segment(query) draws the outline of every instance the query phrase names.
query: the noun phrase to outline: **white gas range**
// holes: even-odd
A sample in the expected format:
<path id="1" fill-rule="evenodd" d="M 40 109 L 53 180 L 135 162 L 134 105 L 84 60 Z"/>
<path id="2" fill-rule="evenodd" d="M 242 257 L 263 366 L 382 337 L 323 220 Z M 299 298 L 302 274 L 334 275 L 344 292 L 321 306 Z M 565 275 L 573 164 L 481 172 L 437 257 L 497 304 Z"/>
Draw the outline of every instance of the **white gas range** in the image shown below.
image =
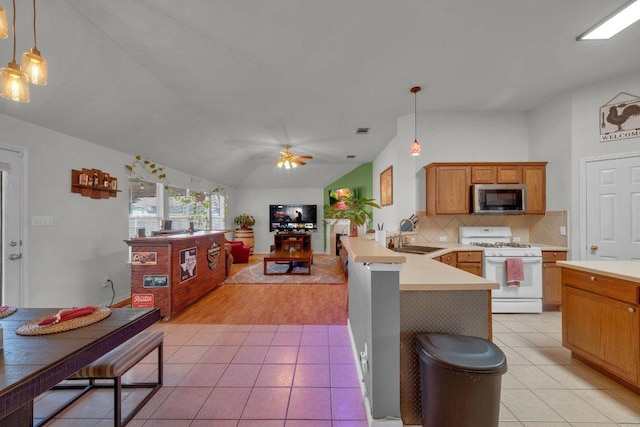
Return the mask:
<path id="1" fill-rule="evenodd" d="M 483 273 L 484 277 L 499 284 L 501 288 L 492 290 L 492 313 L 542 313 L 542 255 L 540 247 L 533 247 L 529 245 L 511 242 L 512 235 L 510 227 L 460 227 L 460 243 L 483 247 Z M 506 262 L 507 258 L 522 258 L 524 280 L 516 287 L 508 287 L 506 281 Z"/>

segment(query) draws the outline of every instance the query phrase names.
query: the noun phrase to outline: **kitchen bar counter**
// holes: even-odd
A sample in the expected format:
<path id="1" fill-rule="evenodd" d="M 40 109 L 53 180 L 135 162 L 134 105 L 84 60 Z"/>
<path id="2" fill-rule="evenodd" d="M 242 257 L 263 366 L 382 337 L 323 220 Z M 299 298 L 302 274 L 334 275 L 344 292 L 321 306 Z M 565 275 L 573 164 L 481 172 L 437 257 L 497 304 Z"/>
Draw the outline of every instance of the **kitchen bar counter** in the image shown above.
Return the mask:
<path id="1" fill-rule="evenodd" d="M 402 264 L 400 271 L 400 291 L 455 290 L 481 290 L 498 289 L 498 284 L 478 276 L 431 259 L 457 250 L 476 251 L 482 251 L 481 247 L 465 245 L 457 243 L 446 243 L 434 245 L 443 249 L 426 254 L 417 254 L 397 252 L 386 248 L 369 239 L 351 238 L 342 238 L 343 245 L 357 263 L 383 263 Z"/>
<path id="2" fill-rule="evenodd" d="M 473 336 L 491 339 L 491 289 L 497 288 L 499 284 L 432 259 L 455 250 L 482 251 L 482 248 L 454 243 L 434 244 L 442 249 L 424 255 L 392 251 L 364 237 L 340 237 L 344 247 L 349 252 L 349 326 L 352 333 L 356 354 L 367 354 L 367 370 L 361 373 L 368 392 L 365 401 L 371 418 L 391 427 L 420 424 L 420 366 L 415 350 L 416 335 L 427 333 L 444 333 Z"/>

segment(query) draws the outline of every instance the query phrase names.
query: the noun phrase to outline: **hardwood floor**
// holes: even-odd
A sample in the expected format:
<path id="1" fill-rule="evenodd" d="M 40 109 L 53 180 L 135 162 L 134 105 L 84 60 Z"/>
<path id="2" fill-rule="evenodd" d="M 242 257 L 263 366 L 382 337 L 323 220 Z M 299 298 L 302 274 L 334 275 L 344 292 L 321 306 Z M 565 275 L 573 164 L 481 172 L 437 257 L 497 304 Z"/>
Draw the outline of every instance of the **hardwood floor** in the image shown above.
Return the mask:
<path id="1" fill-rule="evenodd" d="M 348 316 L 347 305 L 347 291 L 348 283 L 343 284 L 225 284 L 213 290 L 183 311 L 171 317 L 168 323 L 226 324 L 346 324 Z M 231 270 L 232 274 L 250 264 L 233 264 Z M 260 259 L 264 255 L 251 255 L 249 263 Z"/>

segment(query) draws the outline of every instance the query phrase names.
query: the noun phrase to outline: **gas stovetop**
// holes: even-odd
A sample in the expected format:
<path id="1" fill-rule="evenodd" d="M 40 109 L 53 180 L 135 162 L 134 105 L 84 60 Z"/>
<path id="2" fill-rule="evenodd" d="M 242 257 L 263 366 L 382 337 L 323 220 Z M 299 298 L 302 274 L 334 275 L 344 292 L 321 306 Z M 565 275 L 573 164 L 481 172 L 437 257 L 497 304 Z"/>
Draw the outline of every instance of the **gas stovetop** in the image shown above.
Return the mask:
<path id="1" fill-rule="evenodd" d="M 485 257 L 541 257 L 541 249 L 530 245 L 517 242 L 511 242 L 512 235 L 510 227 L 460 227 L 460 243 L 482 247 L 484 248 L 483 253 Z"/>
<path id="2" fill-rule="evenodd" d="M 518 248 L 530 248 L 532 245 L 512 242 L 471 242 L 470 245 L 491 248 L 501 248 L 505 247 Z"/>

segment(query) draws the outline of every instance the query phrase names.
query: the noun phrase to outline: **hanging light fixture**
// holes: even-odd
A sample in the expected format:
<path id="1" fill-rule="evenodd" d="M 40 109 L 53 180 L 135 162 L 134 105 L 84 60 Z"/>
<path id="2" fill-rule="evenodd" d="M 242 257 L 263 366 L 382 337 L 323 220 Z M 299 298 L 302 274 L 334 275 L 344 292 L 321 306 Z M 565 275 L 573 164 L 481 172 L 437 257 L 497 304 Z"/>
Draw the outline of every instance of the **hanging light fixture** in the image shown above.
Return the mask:
<path id="1" fill-rule="evenodd" d="M 410 147 L 410 154 L 413 156 L 417 156 L 421 154 L 421 146 L 417 139 L 417 93 L 421 91 L 421 87 L 417 86 L 410 89 L 410 91 L 414 94 L 414 141 Z"/>
<path id="2" fill-rule="evenodd" d="M 0 69 L 0 79 L 1 89 L 0 96 L 14 101 L 26 103 L 30 101 L 29 90 L 29 79 L 26 73 L 22 72 L 20 65 L 16 63 L 15 58 L 16 42 L 15 29 L 16 13 L 15 0 L 13 0 L 13 19 L 12 24 L 13 46 L 13 56 L 7 67 Z"/>
<path id="3" fill-rule="evenodd" d="M 36 21 L 36 0 L 33 0 L 33 24 L 34 46 L 29 51 L 22 54 L 22 64 L 24 71 L 29 76 L 31 84 L 43 86 L 47 84 L 48 71 L 47 70 L 47 61 L 41 56 L 40 52 L 37 48 Z"/>
<path id="4" fill-rule="evenodd" d="M 0 39 L 3 39 L 8 38 L 8 23 L 7 19 L 6 12 L 2 6 L 0 6 Z"/>

